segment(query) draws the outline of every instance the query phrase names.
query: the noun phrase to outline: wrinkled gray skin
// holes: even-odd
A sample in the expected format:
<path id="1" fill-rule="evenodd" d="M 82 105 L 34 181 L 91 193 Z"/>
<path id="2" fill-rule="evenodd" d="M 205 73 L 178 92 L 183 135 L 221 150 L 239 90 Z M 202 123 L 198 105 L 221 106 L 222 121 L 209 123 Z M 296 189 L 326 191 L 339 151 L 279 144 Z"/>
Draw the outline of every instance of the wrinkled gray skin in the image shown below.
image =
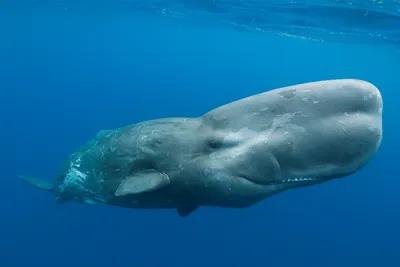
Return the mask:
<path id="1" fill-rule="evenodd" d="M 248 207 L 268 197 L 288 189 L 313 185 L 352 174 L 364 166 L 376 152 L 382 140 L 382 97 L 377 88 L 371 84 L 361 80 L 330 80 L 291 86 L 270 91 L 233 102 L 215 109 L 198 118 L 169 118 L 147 121 L 114 130 L 101 131 L 97 136 L 70 156 L 64 169 L 52 185 L 34 178 L 22 177 L 37 188 L 52 192 L 59 202 L 73 200 L 83 203 L 102 203 L 129 208 L 156 209 L 177 209 L 180 216 L 186 216 L 201 206 L 210 206 L 240 208 Z"/>

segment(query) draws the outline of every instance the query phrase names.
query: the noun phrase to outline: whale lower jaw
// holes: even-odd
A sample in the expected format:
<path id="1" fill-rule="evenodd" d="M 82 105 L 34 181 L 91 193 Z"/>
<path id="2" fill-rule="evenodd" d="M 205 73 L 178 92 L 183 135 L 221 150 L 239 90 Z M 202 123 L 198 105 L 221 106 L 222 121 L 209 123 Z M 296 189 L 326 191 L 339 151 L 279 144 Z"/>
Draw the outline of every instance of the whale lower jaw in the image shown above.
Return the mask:
<path id="1" fill-rule="evenodd" d="M 299 178 L 292 178 L 284 179 L 276 181 L 271 181 L 273 182 L 268 183 L 268 185 L 273 185 L 292 184 L 313 184 L 320 183 L 324 181 L 324 179 L 312 178 L 306 177 L 303 177 Z"/>

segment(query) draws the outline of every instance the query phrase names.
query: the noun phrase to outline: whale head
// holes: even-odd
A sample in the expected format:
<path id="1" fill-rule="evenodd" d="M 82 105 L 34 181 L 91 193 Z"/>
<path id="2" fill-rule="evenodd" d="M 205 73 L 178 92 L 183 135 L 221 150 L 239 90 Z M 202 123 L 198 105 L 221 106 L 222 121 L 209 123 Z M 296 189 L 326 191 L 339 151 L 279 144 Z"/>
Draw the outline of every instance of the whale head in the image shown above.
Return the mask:
<path id="1" fill-rule="evenodd" d="M 204 122 L 211 128 L 219 147 L 210 156 L 209 165 L 216 169 L 210 176 L 224 174 L 224 177 L 239 177 L 241 183 L 237 195 L 243 191 L 244 183 L 254 192 L 261 190 L 260 199 L 287 189 L 295 188 L 323 183 L 334 179 L 347 177 L 363 168 L 376 153 L 380 146 L 383 137 L 382 122 L 383 100 L 379 89 L 369 82 L 352 79 L 343 79 L 314 82 L 285 87 L 245 98 L 225 105 L 211 111 L 203 116 Z"/>

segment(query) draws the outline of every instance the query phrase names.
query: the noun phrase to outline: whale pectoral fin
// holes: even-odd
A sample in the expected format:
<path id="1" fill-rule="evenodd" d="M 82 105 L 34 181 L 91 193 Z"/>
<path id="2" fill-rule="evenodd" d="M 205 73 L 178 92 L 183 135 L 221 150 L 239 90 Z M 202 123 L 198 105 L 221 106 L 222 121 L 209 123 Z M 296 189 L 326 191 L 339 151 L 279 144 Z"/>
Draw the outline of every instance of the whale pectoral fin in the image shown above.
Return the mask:
<path id="1" fill-rule="evenodd" d="M 130 176 L 123 180 L 117 189 L 115 193 L 116 196 L 123 196 L 127 195 L 144 193 L 154 191 L 158 189 L 162 188 L 170 184 L 170 180 L 167 174 L 159 172 L 155 170 L 152 170 L 140 173 Z"/>
<path id="2" fill-rule="evenodd" d="M 53 185 L 50 183 L 43 180 L 31 177 L 20 175 L 19 178 L 36 188 L 42 190 L 50 192 L 54 191 L 53 190 Z"/>
<path id="3" fill-rule="evenodd" d="M 188 205 L 180 207 L 177 209 L 178 215 L 181 217 L 185 217 L 189 215 L 194 212 L 194 211 L 198 209 L 198 206 L 193 204 L 194 205 Z"/>

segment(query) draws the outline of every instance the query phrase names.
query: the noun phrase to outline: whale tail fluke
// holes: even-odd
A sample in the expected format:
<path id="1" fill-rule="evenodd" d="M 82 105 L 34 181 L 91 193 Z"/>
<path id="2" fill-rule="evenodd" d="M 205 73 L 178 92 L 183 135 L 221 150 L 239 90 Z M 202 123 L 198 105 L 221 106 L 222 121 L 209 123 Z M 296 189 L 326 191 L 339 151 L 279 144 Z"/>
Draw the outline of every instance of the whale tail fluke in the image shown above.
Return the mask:
<path id="1" fill-rule="evenodd" d="M 53 185 L 50 183 L 46 181 L 32 177 L 21 175 L 18 177 L 20 178 L 27 183 L 38 189 L 42 190 L 53 193 Z"/>

